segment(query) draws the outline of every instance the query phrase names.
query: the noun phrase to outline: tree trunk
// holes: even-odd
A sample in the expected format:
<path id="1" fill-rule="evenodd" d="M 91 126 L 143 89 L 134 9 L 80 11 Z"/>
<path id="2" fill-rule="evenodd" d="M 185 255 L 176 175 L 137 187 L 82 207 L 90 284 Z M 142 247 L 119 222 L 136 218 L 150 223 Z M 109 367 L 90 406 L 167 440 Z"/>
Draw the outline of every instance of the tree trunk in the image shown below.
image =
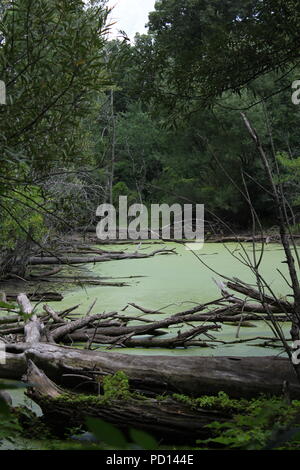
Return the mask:
<path id="1" fill-rule="evenodd" d="M 283 382 L 290 382 L 291 397 L 299 399 L 300 395 L 300 386 L 292 366 L 288 359 L 276 357 L 195 357 L 187 356 L 183 357 L 161 356 L 136 356 L 106 352 L 83 350 L 41 343 L 29 347 L 25 344 L 6 345 L 6 364 L 0 366 L 0 378 L 9 378 L 19 380 L 26 371 L 28 358 L 32 360 L 55 382 L 68 386 L 83 382 L 83 379 L 64 377 L 64 374 L 71 375 L 79 375 L 93 378 L 122 371 L 129 377 L 130 384 L 133 389 L 145 391 L 151 393 L 162 393 L 166 392 L 181 393 L 193 396 L 210 395 L 215 395 L 222 390 L 232 397 L 254 397 L 260 394 L 281 395 Z"/>
<path id="2" fill-rule="evenodd" d="M 230 412 L 205 409 L 193 409 L 189 406 L 169 397 L 162 399 L 144 398 L 112 399 L 108 402 L 103 402 L 95 396 L 93 400 L 89 399 L 84 400 L 84 395 L 80 395 L 80 400 L 76 400 L 77 395 L 68 393 L 68 400 L 60 399 L 65 392 L 54 383 L 30 361 L 25 381 L 35 386 L 28 390 L 27 395 L 39 405 L 43 412 L 43 421 L 56 433 L 62 434 L 66 428 L 86 426 L 86 417 L 99 418 L 111 423 L 119 428 L 127 430 L 129 428 L 141 429 L 154 435 L 160 440 L 168 441 L 173 443 L 177 442 L 183 444 L 189 443 L 193 444 L 197 439 L 209 437 L 210 432 L 206 426 L 216 420 L 222 422 L 231 418 Z"/>

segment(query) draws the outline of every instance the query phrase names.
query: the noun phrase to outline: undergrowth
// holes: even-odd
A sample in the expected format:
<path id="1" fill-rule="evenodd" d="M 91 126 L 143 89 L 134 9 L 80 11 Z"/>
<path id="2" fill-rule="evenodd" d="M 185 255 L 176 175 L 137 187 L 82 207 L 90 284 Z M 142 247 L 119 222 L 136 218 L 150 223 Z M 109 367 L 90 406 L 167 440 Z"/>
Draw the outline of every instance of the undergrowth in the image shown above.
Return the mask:
<path id="1" fill-rule="evenodd" d="M 220 420 L 206 426 L 211 438 L 204 440 L 194 439 L 194 450 L 219 449 L 259 450 L 270 449 L 300 450 L 300 401 L 293 401 L 289 403 L 279 397 L 271 397 L 261 396 L 252 400 L 240 399 L 233 399 L 223 392 L 219 392 L 218 396 L 203 396 L 194 398 L 179 394 L 159 396 L 156 397 L 158 403 L 171 398 L 196 411 L 205 410 L 219 411 Z M 86 448 L 111 448 L 113 441 L 117 448 L 136 448 L 138 442 L 139 448 L 157 446 L 155 439 L 141 431 L 131 431 L 129 442 L 116 427 L 95 418 L 89 418 L 77 430 L 79 437 L 84 429 L 101 440 L 101 444 L 75 442 L 70 440 L 71 435 L 77 434 L 74 429 L 70 431 L 64 440 L 56 440 L 43 421 L 31 411 L 24 407 L 9 409 L 4 403 L 0 403 L 0 441 L 4 439 L 12 442 L 19 437 L 39 441 L 41 446 L 49 449 Z M 78 413 L 86 408 L 108 405 L 113 401 L 120 401 L 136 399 L 147 400 L 147 398 L 130 390 L 128 377 L 121 370 L 112 376 L 106 376 L 101 382 L 101 395 L 70 394 L 66 393 L 53 400 L 59 404 L 67 404 L 78 409 Z M 108 435 L 112 436 L 109 442 L 105 442 Z"/>

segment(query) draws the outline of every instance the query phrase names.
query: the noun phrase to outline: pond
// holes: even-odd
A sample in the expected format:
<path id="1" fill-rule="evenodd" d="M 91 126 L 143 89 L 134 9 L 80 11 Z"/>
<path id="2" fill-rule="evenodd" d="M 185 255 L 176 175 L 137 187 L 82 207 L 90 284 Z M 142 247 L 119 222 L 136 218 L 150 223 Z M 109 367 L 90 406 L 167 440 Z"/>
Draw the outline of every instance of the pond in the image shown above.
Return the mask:
<path id="1" fill-rule="evenodd" d="M 176 255 L 157 255 L 151 258 L 116 261 L 96 264 L 88 268 L 91 275 L 104 278 L 111 278 L 128 282 L 129 286 L 121 287 L 113 287 L 99 286 L 76 288 L 66 291 L 62 305 L 64 309 L 80 303 L 80 312 L 86 312 L 93 301 L 97 299 L 93 312 L 97 313 L 113 311 L 121 311 L 129 303 L 134 303 L 152 310 L 164 311 L 168 315 L 192 308 L 195 304 L 204 303 L 219 298 L 220 293 L 213 279 L 222 280 L 221 275 L 238 278 L 250 283 L 255 283 L 255 279 L 250 270 L 231 254 L 233 253 L 238 258 L 244 255 L 242 247 L 238 244 L 233 243 L 229 244 L 206 243 L 203 249 L 196 252 L 198 257 L 182 245 L 168 242 L 167 248 L 176 248 Z M 166 349 L 122 349 L 122 353 L 151 355 L 155 354 L 217 356 L 224 355 L 259 356 L 277 354 L 284 354 L 278 349 L 258 347 L 261 340 L 253 344 L 220 345 L 216 348 L 198 348 L 194 347 L 186 349 L 180 348 L 174 350 Z M 277 270 L 278 269 L 286 276 L 288 273 L 284 252 L 280 245 L 272 244 L 265 247 L 264 256 L 260 272 L 269 283 L 276 294 L 281 296 L 285 296 L 290 293 L 287 284 Z M 250 322 L 254 327 L 244 327 L 239 330 L 238 339 L 245 339 L 253 337 L 273 337 L 269 326 L 264 321 Z M 222 329 L 213 335 L 219 340 L 230 341 L 237 339 L 237 326 L 223 325 Z M 159 245 L 144 245 L 140 246 L 136 245 L 122 245 L 114 248 L 101 246 L 101 248 L 118 251 L 122 250 L 133 251 L 137 248 L 149 252 L 158 249 Z M 130 307 L 123 313 L 131 316 L 141 314 L 137 309 Z M 253 248 L 251 243 L 243 246 L 249 256 L 253 258 Z M 150 319 L 162 319 L 161 315 L 149 315 Z M 143 276 L 135 279 L 122 279 L 131 276 Z M 285 324 L 284 329 L 288 336 L 289 324 Z M 61 308 L 58 303 L 51 304 L 57 309 Z M 261 246 L 257 246 L 258 254 Z"/>
<path id="2" fill-rule="evenodd" d="M 202 251 L 196 251 L 197 255 L 208 267 L 204 266 L 196 256 L 182 245 L 169 243 L 168 248 L 176 248 L 177 255 L 158 255 L 152 258 L 108 262 L 85 266 L 81 268 L 83 275 L 87 274 L 97 277 L 119 279 L 129 283 L 127 287 L 109 287 L 97 286 L 81 288 L 65 289 L 63 302 L 52 302 L 53 308 L 59 310 L 80 304 L 80 312 L 85 313 L 95 299 L 98 299 L 92 313 L 108 312 L 116 310 L 120 311 L 129 303 L 135 303 L 148 309 L 164 311 L 166 316 L 191 308 L 196 304 L 208 302 L 221 296 L 213 279 L 220 280 L 221 274 L 231 277 L 236 277 L 250 283 L 255 281 L 249 269 L 232 256 L 231 251 L 238 257 L 242 252 L 241 246 L 234 244 L 224 244 L 206 243 Z M 144 349 L 140 348 L 111 350 L 128 354 L 187 356 L 255 356 L 285 355 L 281 349 L 266 348 L 258 346 L 262 341 L 249 344 L 245 343 L 227 346 L 220 344 L 214 349 L 210 348 Z M 284 296 L 289 293 L 288 287 L 276 269 L 281 270 L 284 275 L 288 274 L 286 264 L 282 264 L 285 258 L 282 246 L 273 244 L 266 247 L 261 269 L 261 273 L 271 285 L 276 294 Z M 251 322 L 252 327 L 243 328 L 239 330 L 238 338 L 242 340 L 259 336 L 268 337 L 273 336 L 269 326 L 263 321 Z M 212 333 L 218 340 L 232 341 L 237 339 L 237 326 L 223 325 L 221 331 Z M 24 399 L 23 388 L 11 391 L 14 405 L 26 403 L 39 415 L 41 410 L 28 399 Z M 138 244 L 135 246 L 129 245 L 101 247 L 116 251 L 125 250 L 131 252 L 138 248 Z M 144 245 L 138 249 L 150 252 L 160 247 L 156 245 Z M 139 311 L 129 306 L 124 313 L 133 316 L 140 315 Z M 248 244 L 243 246 L 250 256 L 252 255 L 252 245 Z M 285 323 L 284 330 L 288 338 L 290 325 Z M 161 319 L 163 315 L 148 315 L 152 319 Z M 131 276 L 143 276 L 138 278 L 124 279 Z M 219 272 L 219 276 L 210 269 Z"/>

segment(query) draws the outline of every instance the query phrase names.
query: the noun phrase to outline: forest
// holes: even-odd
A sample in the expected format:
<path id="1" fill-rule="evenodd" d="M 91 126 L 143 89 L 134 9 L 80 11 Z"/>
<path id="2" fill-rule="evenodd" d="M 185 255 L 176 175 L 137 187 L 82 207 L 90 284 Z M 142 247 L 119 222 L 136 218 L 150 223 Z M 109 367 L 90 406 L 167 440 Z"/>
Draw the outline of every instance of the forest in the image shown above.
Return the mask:
<path id="1" fill-rule="evenodd" d="M 300 0 L 157 0 L 148 17 L 147 30 L 131 39 L 123 29 L 113 36 L 113 10 L 108 0 L 0 0 L 0 450 L 42 450 L 151 451 L 300 450 L 300 103 Z M 168 237 L 160 225 L 156 237 L 149 231 L 133 238 L 122 228 L 120 201 L 126 198 L 130 210 L 126 217 L 140 216 L 134 228 L 141 228 L 142 206 L 150 215 L 152 206 L 170 208 Z M 203 241 L 178 238 L 173 208 L 204 206 Z M 116 236 L 100 239 L 97 229 L 101 207 L 116 207 Z M 192 229 L 198 216 L 193 208 Z"/>

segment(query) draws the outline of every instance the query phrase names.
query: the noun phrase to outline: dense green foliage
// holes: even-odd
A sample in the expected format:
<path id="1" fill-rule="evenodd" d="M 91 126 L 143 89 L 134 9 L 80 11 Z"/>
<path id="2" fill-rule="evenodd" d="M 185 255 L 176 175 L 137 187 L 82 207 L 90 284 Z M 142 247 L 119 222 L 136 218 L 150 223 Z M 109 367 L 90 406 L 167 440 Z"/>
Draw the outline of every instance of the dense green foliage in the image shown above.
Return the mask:
<path id="1" fill-rule="evenodd" d="M 172 105 L 179 100 L 188 100 L 200 99 L 202 105 L 210 103 L 227 91 L 238 91 L 259 76 L 283 67 L 288 67 L 299 58 L 299 52 L 295 46 L 299 40 L 299 2 L 295 0 L 288 1 L 278 0 L 243 0 L 161 0 L 156 2 L 156 10 L 149 16 L 149 31 L 153 39 L 151 50 L 152 67 L 150 71 L 152 78 L 157 78 L 160 85 L 156 90 L 161 98 L 168 95 Z M 145 72 L 149 64 L 144 62 Z M 160 75 L 164 76 L 164 83 L 160 79 Z"/>
<path id="2" fill-rule="evenodd" d="M 293 44 L 297 42 L 298 29 L 296 28 L 299 6 L 297 2 L 266 1 L 262 2 L 252 1 L 162 0 L 156 2 L 155 11 L 149 15 L 149 35 L 137 35 L 122 75 L 116 77 L 118 87 L 115 100 L 116 118 L 116 149 L 115 194 L 126 191 L 130 199 L 146 202 L 183 202 L 205 203 L 208 219 L 212 213 L 241 229 L 248 229 L 251 218 L 244 187 L 246 183 L 254 207 L 266 227 L 276 224 L 272 199 L 268 193 L 268 182 L 257 151 L 241 120 L 240 111 L 247 110 L 248 116 L 255 127 L 276 170 L 276 154 L 286 154 L 281 170 L 287 175 L 284 182 L 296 213 L 298 208 L 297 186 L 291 195 L 288 167 L 296 164 L 299 151 L 298 108 L 291 101 L 291 84 L 299 75 L 299 68 L 294 61 L 298 53 Z"/>
<path id="3" fill-rule="evenodd" d="M 0 77 L 6 84 L 7 104 L 0 106 L 0 145 L 1 149 L 0 194 L 0 214 L 1 234 L 0 245 L 3 253 L 2 270 L 9 270 L 19 252 L 26 253 L 33 241 L 41 243 L 48 230 L 59 216 L 67 225 L 69 212 L 72 223 L 73 212 L 79 212 L 76 206 L 74 194 L 90 185 L 93 198 L 100 184 L 98 175 L 91 181 L 89 174 L 85 173 L 85 168 L 95 164 L 94 155 L 90 150 L 91 141 L 86 120 L 94 115 L 95 97 L 106 92 L 112 83 L 107 56 L 107 11 L 104 1 L 94 1 L 87 5 L 80 0 L 65 1 L 47 0 L 23 0 L 11 1 L 7 0 L 2 5 L 0 13 Z M 72 203 L 63 200 L 68 193 Z"/>
<path id="4" fill-rule="evenodd" d="M 52 165 L 62 165 L 76 158 L 82 159 L 82 151 L 79 139 L 80 123 L 82 118 L 87 116 L 87 109 L 95 92 L 100 91 L 109 85 L 107 70 L 103 65 L 104 58 L 106 13 L 102 6 L 84 10 L 82 0 L 62 1 L 43 1 L 18 0 L 17 2 L 9 2 L 2 16 L 0 26 L 3 36 L 0 51 L 0 75 L 6 84 L 8 105 L 1 107 L 1 145 L 4 149 L 1 160 L 12 172 L 16 164 L 21 161 L 31 165 L 31 169 L 38 168 L 45 171 Z"/>
<path id="5" fill-rule="evenodd" d="M 294 401 L 290 404 L 278 397 L 261 397 L 250 400 L 243 399 L 239 400 L 229 398 L 227 394 L 221 392 L 216 396 L 202 396 L 198 398 L 194 398 L 177 394 L 172 397 L 193 410 L 214 410 L 223 412 L 228 420 L 222 423 L 216 422 L 208 426 L 211 438 L 201 441 L 195 435 L 194 449 L 233 449 L 248 450 L 281 449 L 299 449 L 300 432 L 299 421 L 300 401 Z M 58 441 L 55 433 L 46 426 L 42 418 L 37 417 L 31 410 L 25 407 L 21 407 L 10 410 L 0 399 L 0 445 L 11 442 L 18 449 L 34 448 L 67 450 L 136 449 L 163 449 L 171 447 L 161 447 L 155 439 L 147 433 L 140 430 L 130 429 L 126 436 L 116 427 L 104 421 L 86 416 L 86 424 L 83 428 L 67 429 L 67 422 L 64 440 Z M 111 400 L 128 400 L 137 399 L 137 395 L 129 392 L 128 379 L 124 373 L 119 372 L 112 376 L 107 376 L 104 385 L 104 394 L 99 397 L 95 396 L 79 395 L 75 398 L 68 395 L 63 395 L 55 400 L 74 407 L 85 407 L 109 404 Z M 89 430 L 98 442 L 80 440 L 83 430 Z M 165 396 L 156 398 L 162 400 L 169 398 Z M 139 399 L 148 400 L 141 395 Z M 6 385 L 9 390 L 14 386 Z"/>

